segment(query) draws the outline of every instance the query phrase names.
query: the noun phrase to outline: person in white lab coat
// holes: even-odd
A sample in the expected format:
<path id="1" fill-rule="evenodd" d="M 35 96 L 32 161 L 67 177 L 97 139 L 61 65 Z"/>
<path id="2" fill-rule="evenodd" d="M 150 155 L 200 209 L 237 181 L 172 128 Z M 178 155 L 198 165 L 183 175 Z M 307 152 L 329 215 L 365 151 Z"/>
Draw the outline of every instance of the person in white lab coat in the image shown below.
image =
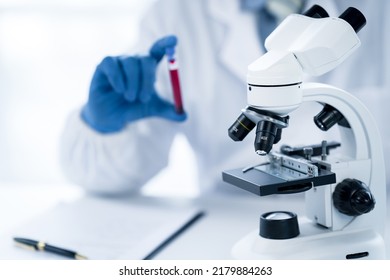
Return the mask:
<path id="1" fill-rule="evenodd" d="M 72 114 L 63 133 L 61 158 L 65 173 L 73 181 L 89 191 L 100 193 L 123 193 L 139 189 L 151 178 L 167 165 L 170 148 L 176 133 L 184 133 L 197 156 L 199 184 L 202 191 L 207 191 L 222 185 L 221 170 L 247 166 L 260 160 L 253 147 L 254 133 L 242 142 L 234 142 L 227 136 L 227 130 L 246 105 L 246 79 L 247 65 L 259 57 L 263 52 L 262 44 L 267 33 L 276 26 L 260 14 L 271 1 L 257 1 L 258 7 L 251 7 L 254 1 L 220 0 L 196 1 L 162 0 L 156 2 L 141 24 L 139 53 L 146 52 L 153 46 L 149 54 L 144 56 L 106 58 L 98 67 L 93 79 L 87 104 Z M 367 26 L 358 34 L 362 41 L 362 47 L 337 69 L 321 78 L 325 82 L 351 91 L 364 88 L 382 88 L 386 86 L 385 74 L 389 71 L 383 43 L 379 43 L 384 38 L 385 13 L 389 4 L 384 0 L 377 6 L 367 1 L 329 1 L 325 2 L 321 4 L 333 16 L 337 16 L 352 4 L 367 16 Z M 179 63 L 185 115 L 176 115 L 171 103 L 172 97 L 166 65 L 159 67 L 156 77 L 156 92 L 152 87 L 153 83 L 146 85 L 141 82 L 134 85 L 134 69 L 154 69 L 163 56 L 164 47 L 174 46 L 176 42 L 174 36 L 157 41 L 162 37 L 173 33 L 178 39 L 176 50 Z M 290 128 L 284 129 L 281 142 L 285 144 L 299 144 L 307 142 L 307 135 L 297 136 L 296 129 L 303 123 L 312 126 L 305 131 L 320 133 L 307 144 L 319 143 L 325 136 L 312 123 L 312 117 L 322 109 L 315 106 L 303 107 L 305 114 L 291 114 Z M 284 8 L 289 12 L 299 12 L 301 1 L 289 1 L 294 4 L 292 8 Z M 156 103 L 148 109 L 140 109 L 141 103 L 146 103 L 155 98 Z M 280 20 L 286 13 L 273 13 L 272 19 Z M 153 93 L 152 97 L 144 95 L 141 84 Z M 102 102 L 113 106 L 98 110 Z M 131 113 L 118 114 L 132 105 Z M 310 7 L 315 1 L 306 1 L 304 9 Z M 148 75 L 153 82 L 154 74 L 150 72 L 142 75 Z M 104 85 L 95 81 L 104 79 Z M 106 118 L 112 112 L 113 119 Z M 375 99 L 378 93 L 371 92 Z M 128 94 L 127 101 L 122 100 Z M 102 90 L 109 93 L 102 94 Z"/>

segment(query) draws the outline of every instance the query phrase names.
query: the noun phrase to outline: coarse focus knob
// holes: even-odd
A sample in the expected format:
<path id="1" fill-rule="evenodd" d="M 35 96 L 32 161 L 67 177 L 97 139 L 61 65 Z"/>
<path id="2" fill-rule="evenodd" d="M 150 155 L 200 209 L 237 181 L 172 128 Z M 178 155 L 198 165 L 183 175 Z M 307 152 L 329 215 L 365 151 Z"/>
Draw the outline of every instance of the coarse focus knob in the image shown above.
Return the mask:
<path id="1" fill-rule="evenodd" d="M 337 185 L 334 191 L 333 196 L 333 202 L 335 207 L 342 213 L 351 216 L 358 216 L 369 212 L 374 209 L 375 204 L 375 200 L 372 194 L 367 186 L 362 182 L 356 179 L 345 179 Z"/>

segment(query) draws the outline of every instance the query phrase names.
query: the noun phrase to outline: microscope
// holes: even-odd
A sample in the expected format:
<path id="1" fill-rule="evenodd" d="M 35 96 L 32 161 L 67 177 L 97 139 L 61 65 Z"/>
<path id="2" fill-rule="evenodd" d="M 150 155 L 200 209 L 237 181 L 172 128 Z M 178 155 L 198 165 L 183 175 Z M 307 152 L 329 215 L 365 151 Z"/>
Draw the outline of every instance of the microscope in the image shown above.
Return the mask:
<path id="1" fill-rule="evenodd" d="M 361 43 L 356 33 L 367 23 L 364 15 L 357 9 L 350 7 L 338 17 L 330 17 L 322 7 L 315 5 L 303 14 L 291 14 L 268 37 L 265 42 L 267 52 L 248 66 L 247 79 L 247 106 L 229 129 L 229 136 L 235 141 L 241 141 L 256 127 L 254 146 L 256 153 L 267 160 L 255 166 L 224 171 L 222 175 L 224 181 L 237 187 L 260 196 L 277 195 L 305 192 L 306 216 L 299 217 L 293 212 L 285 209 L 265 213 L 260 216 L 259 228 L 248 234 L 233 247 L 232 254 L 236 259 L 385 259 L 384 237 L 386 213 L 386 191 L 384 159 L 379 131 L 371 114 L 362 102 L 346 91 L 326 84 L 303 82 L 303 74 L 318 76 L 333 70 L 358 48 Z M 322 131 L 327 131 L 336 124 L 340 134 L 340 142 L 326 141 L 307 146 L 297 147 L 282 145 L 279 152 L 272 150 L 273 146 L 282 139 L 282 130 L 289 125 L 289 114 L 306 102 L 320 103 L 322 109 L 314 118 L 315 125 Z"/>

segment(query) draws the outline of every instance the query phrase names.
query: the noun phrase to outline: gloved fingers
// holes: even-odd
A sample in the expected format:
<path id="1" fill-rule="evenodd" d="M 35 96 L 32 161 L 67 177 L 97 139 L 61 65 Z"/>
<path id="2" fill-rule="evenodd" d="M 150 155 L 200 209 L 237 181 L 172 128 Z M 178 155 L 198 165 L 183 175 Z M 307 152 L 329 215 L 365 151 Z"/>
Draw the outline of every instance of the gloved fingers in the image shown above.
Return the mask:
<path id="1" fill-rule="evenodd" d="M 151 56 L 155 59 L 157 63 L 160 62 L 160 61 L 165 54 L 166 48 L 171 48 L 176 46 L 177 42 L 177 37 L 173 35 L 168 35 L 170 36 L 166 36 L 160 39 L 153 44 L 149 52 Z"/>
<path id="2" fill-rule="evenodd" d="M 142 76 L 141 70 L 140 57 L 128 56 L 130 57 L 120 57 L 119 59 L 121 70 L 123 74 L 124 86 L 123 94 L 125 99 L 130 102 L 135 102 L 138 97 L 140 89 Z"/>
<path id="3" fill-rule="evenodd" d="M 157 94 L 153 94 L 149 103 L 143 103 L 139 101 L 135 102 L 135 106 L 126 106 L 125 111 L 125 120 L 128 122 L 132 122 L 143 118 L 150 117 L 158 117 L 180 122 L 186 120 L 187 116 L 186 113 L 180 114 L 176 113 L 174 106 L 168 102 L 158 97 Z"/>
<path id="4" fill-rule="evenodd" d="M 114 91 L 120 93 L 125 90 L 125 82 L 119 61 L 117 57 L 105 57 L 102 61 L 97 67 L 92 80 L 91 85 L 91 90 L 102 87 L 112 87 Z"/>
<path id="5" fill-rule="evenodd" d="M 186 113 L 178 114 L 175 109 L 174 105 L 162 99 L 160 99 L 156 94 L 156 99 L 153 103 L 155 104 L 149 108 L 149 112 L 148 112 L 150 116 L 155 116 L 167 119 L 169 120 L 181 122 L 186 120 L 187 119 L 187 115 Z"/>
<path id="6" fill-rule="evenodd" d="M 141 84 L 139 96 L 139 100 L 144 103 L 148 102 L 153 94 L 155 94 L 154 85 L 156 78 L 156 66 L 157 64 L 155 60 L 151 57 L 147 56 L 148 57 L 141 57 L 140 59 L 141 77 Z"/>

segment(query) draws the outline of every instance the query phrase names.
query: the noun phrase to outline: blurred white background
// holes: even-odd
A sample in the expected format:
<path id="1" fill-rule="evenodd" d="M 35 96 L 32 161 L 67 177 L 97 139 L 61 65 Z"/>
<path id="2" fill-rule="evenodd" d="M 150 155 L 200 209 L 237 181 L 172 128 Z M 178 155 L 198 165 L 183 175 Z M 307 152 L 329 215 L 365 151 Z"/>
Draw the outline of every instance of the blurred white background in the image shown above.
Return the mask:
<path id="1" fill-rule="evenodd" d="M 59 166 L 59 138 L 67 116 L 70 111 L 82 105 L 86 100 L 90 81 L 96 65 L 107 55 L 118 55 L 125 54 L 137 40 L 139 20 L 154 0 L 39 0 L 0 0 L 0 172 L 0 181 L 26 184 L 57 184 L 66 181 Z M 188 164 L 193 163 L 193 155 L 183 137 L 178 137 L 172 154 L 170 167 L 157 178 L 167 186 L 163 193 L 170 195 L 169 188 L 177 194 L 195 195 L 195 172 L 192 167 L 188 168 Z M 184 189 L 176 186 L 183 183 L 183 177 L 188 184 Z M 173 172 L 182 179 L 174 180 Z"/>

